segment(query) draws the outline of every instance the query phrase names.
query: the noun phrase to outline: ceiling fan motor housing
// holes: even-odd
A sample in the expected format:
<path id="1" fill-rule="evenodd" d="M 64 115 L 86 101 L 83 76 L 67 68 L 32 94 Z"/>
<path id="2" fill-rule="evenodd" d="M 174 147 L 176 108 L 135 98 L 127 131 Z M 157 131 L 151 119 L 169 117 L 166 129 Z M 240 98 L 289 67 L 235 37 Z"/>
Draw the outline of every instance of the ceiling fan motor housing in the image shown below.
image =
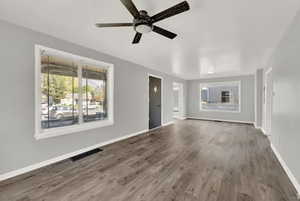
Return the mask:
<path id="1" fill-rule="evenodd" d="M 150 16 L 149 16 L 145 10 L 141 10 L 140 12 L 139 10 L 140 15 L 139 18 L 135 18 L 133 22 L 134 24 L 134 28 L 136 32 L 141 33 L 148 33 L 152 31 L 153 27 L 152 21 Z"/>

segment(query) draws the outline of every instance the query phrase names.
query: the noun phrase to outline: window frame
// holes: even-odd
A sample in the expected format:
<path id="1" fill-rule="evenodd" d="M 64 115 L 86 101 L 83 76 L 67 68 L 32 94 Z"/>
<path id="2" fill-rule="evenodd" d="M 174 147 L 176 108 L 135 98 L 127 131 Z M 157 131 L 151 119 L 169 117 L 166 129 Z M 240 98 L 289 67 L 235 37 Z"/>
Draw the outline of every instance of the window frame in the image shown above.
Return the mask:
<path id="1" fill-rule="evenodd" d="M 204 82 L 199 84 L 199 111 L 202 112 L 216 112 L 233 113 L 241 113 L 241 107 L 242 103 L 241 94 L 241 80 L 236 80 L 238 81 L 231 81 L 213 82 Z M 239 104 L 238 111 L 234 111 L 211 109 L 203 109 L 202 106 L 202 100 L 201 96 L 202 88 L 208 88 L 208 86 L 215 86 L 213 87 L 221 86 L 234 85 L 232 84 L 237 84 L 239 88 L 238 90 L 239 92 Z"/>
<path id="2" fill-rule="evenodd" d="M 62 51 L 46 47 L 39 45 L 35 45 L 35 108 L 35 129 L 34 136 L 36 140 L 47 138 L 69 134 L 76 133 L 87 130 L 109 126 L 114 124 L 114 66 L 113 64 L 95 60 L 89 58 L 76 55 Z M 54 55 L 65 57 L 71 59 L 79 64 L 78 69 L 78 77 L 79 83 L 81 86 L 82 78 L 81 71 L 84 64 L 86 63 L 93 64 L 97 66 L 103 66 L 107 68 L 107 105 L 108 109 L 107 113 L 108 115 L 108 119 L 90 122 L 79 122 L 79 124 L 62 127 L 52 128 L 46 129 L 42 129 L 41 124 L 41 100 L 42 96 L 41 91 L 41 55 L 42 51 L 47 51 Z M 82 114 L 82 93 L 80 93 L 79 110 L 79 114 Z"/>

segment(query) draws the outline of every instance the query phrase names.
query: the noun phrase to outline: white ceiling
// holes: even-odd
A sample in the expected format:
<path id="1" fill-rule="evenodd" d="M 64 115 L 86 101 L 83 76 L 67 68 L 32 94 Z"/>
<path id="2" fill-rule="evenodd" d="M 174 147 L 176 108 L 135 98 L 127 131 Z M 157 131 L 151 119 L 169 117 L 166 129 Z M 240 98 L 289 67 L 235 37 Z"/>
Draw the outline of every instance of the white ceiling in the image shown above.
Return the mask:
<path id="1" fill-rule="evenodd" d="M 135 32 L 129 27 L 100 29 L 95 27 L 94 23 L 123 22 L 132 22 L 132 17 L 119 0 L 21 0 L 0 0 L 0 18 L 47 34 L 137 63 L 151 68 L 187 79 L 194 79 L 202 77 L 231 75 L 252 73 L 258 68 L 264 67 L 272 51 L 279 41 L 298 10 L 300 5 L 300 0 L 188 0 L 192 10 L 157 23 L 160 26 L 178 34 L 177 38 L 170 40 L 154 33 L 143 35 L 139 45 L 131 45 Z M 145 9 L 152 15 L 178 3 L 183 0 L 133 0 L 138 9 Z"/>

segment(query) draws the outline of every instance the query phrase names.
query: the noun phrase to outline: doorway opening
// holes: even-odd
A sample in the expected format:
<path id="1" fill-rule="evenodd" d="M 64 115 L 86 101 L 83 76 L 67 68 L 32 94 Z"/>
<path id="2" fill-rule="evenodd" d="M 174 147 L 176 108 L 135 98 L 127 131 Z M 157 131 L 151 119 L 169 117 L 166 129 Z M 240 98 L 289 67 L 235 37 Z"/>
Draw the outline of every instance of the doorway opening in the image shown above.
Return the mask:
<path id="1" fill-rule="evenodd" d="M 173 85 L 173 118 L 182 119 L 184 118 L 184 105 L 183 98 L 183 84 L 181 83 L 174 82 Z"/>
<path id="2" fill-rule="evenodd" d="M 265 109 L 264 116 L 264 128 L 265 134 L 270 136 L 271 134 L 271 126 L 272 114 L 272 110 L 273 88 L 272 69 L 271 67 L 265 74 L 265 94 L 264 107 L 265 105 L 264 111 Z"/>
<path id="3" fill-rule="evenodd" d="M 163 119 L 162 114 L 162 98 L 163 78 L 158 76 L 150 75 L 149 76 L 149 129 L 153 129 L 161 126 L 162 124 Z"/>

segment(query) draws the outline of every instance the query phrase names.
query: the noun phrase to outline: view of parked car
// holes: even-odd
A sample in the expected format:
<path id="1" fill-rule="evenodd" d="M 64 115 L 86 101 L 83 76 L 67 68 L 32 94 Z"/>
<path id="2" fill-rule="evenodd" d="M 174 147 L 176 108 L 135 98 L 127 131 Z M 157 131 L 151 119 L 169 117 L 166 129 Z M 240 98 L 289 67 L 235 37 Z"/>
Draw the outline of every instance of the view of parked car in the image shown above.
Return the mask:
<path id="1" fill-rule="evenodd" d="M 75 107 L 74 110 L 72 106 L 58 105 L 53 105 L 49 107 L 49 112 L 46 104 L 42 104 L 42 120 L 48 120 L 48 111 L 49 113 L 49 119 L 52 120 L 67 120 L 72 118 L 78 116 L 78 111 Z M 83 105 L 83 114 L 86 115 L 96 115 L 104 112 L 101 106 L 97 104 L 89 104 L 87 109 L 86 105 Z"/>
<path id="2" fill-rule="evenodd" d="M 50 106 L 49 109 L 49 115 L 50 119 L 58 119 L 56 120 L 69 119 L 71 117 L 79 115 L 78 114 L 78 110 L 69 106 Z M 48 119 L 48 109 L 49 108 L 46 107 L 42 108 L 43 119 Z"/>

